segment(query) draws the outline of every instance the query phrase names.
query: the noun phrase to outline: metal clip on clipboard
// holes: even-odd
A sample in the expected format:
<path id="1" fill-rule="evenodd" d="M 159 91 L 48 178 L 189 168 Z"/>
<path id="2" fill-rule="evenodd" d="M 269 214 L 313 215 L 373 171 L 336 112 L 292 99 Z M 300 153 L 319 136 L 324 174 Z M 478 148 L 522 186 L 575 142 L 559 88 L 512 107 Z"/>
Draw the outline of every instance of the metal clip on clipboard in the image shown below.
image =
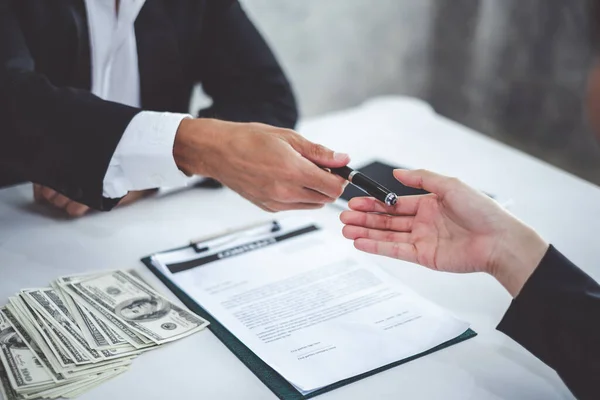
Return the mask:
<path id="1" fill-rule="evenodd" d="M 190 244 L 197 253 L 201 253 L 221 247 L 244 237 L 250 237 L 264 234 L 277 232 L 281 230 L 280 224 L 276 221 L 270 221 L 251 224 L 241 228 L 242 229 L 232 229 L 226 230 L 215 235 L 211 235 L 203 238 L 200 238 L 190 241 Z"/>
<path id="2" fill-rule="evenodd" d="M 238 256 L 248 252 L 257 250 L 319 229 L 316 225 L 307 225 L 291 231 L 284 230 L 278 221 L 271 221 L 249 225 L 240 229 L 228 230 L 218 234 L 190 241 L 190 243 L 186 248 L 192 250 L 193 254 L 185 253 L 185 248 L 176 250 L 180 253 L 181 258 L 177 260 L 178 256 L 171 257 L 169 261 L 162 261 L 166 268 L 173 274 L 185 271 L 231 257 Z"/>

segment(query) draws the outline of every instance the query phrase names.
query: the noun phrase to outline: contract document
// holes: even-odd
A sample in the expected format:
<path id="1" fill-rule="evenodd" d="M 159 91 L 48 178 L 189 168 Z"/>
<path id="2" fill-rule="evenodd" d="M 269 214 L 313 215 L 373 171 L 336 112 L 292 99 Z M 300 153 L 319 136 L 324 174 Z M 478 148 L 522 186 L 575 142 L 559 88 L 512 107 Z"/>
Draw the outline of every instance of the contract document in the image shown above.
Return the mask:
<path id="1" fill-rule="evenodd" d="M 275 232 L 252 232 L 159 254 L 152 256 L 153 265 L 191 297 L 257 355 L 304 394 L 337 382 L 421 353 L 459 336 L 469 328 L 469 324 L 459 320 L 443 309 L 418 295 L 382 269 L 373 260 L 359 253 L 340 233 L 328 232 L 305 220 L 284 220 Z"/>

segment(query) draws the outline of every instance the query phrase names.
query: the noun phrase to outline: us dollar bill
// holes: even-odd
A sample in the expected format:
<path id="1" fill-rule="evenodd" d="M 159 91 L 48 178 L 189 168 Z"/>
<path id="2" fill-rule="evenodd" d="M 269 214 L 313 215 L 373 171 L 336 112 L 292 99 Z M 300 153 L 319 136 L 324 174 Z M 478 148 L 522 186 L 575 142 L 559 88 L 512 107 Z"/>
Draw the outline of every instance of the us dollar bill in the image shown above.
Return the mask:
<path id="1" fill-rule="evenodd" d="M 90 360 L 92 363 L 102 361 L 104 358 L 101 353 L 91 348 L 83 336 L 78 326 L 73 322 L 74 320 L 62 301 L 56 294 L 54 289 L 47 288 L 45 289 L 35 289 L 21 292 L 26 301 L 39 311 L 51 326 L 65 336 L 68 341 Z M 61 338 L 61 343 L 64 343 Z"/>
<path id="2" fill-rule="evenodd" d="M 119 347 L 129 347 L 130 345 L 126 340 L 109 326 L 99 317 L 91 311 L 83 304 L 76 304 L 77 309 L 81 314 L 85 316 L 86 320 L 90 322 L 93 326 L 101 332 L 102 336 L 107 339 L 108 344 L 105 346 L 98 346 L 98 349 L 109 348 L 113 349 Z"/>
<path id="3" fill-rule="evenodd" d="M 42 365 L 33 352 L 27 346 L 12 326 L 4 314 L 0 312 L 0 360 L 3 364 L 11 386 L 14 391 L 18 393 L 36 388 L 51 386 L 55 384 L 52 378 Z"/>
<path id="4" fill-rule="evenodd" d="M 57 280 L 58 284 L 79 303 L 84 305 L 87 310 L 101 320 L 113 330 L 119 334 L 124 340 L 133 346 L 138 349 L 143 349 L 152 346 L 153 342 L 132 330 L 125 323 L 94 303 L 92 299 L 88 298 L 86 294 L 78 289 L 75 284 L 79 282 L 81 278 L 73 277 L 62 277 Z"/>
<path id="5" fill-rule="evenodd" d="M 4 400 L 21 400 L 18 394 L 12 389 L 7 373 L 4 368 L 4 366 L 0 361 L 0 393 Z"/>
<path id="6" fill-rule="evenodd" d="M 106 368 L 120 366 L 124 363 L 128 363 L 128 360 L 120 360 L 125 356 L 133 356 L 133 354 L 129 354 L 114 356 L 109 352 L 105 354 L 111 357 L 110 363 L 104 363 L 100 365 L 87 362 L 82 364 L 78 364 L 66 354 L 68 351 L 62 345 L 61 339 L 56 336 L 56 332 L 51 330 L 47 322 L 36 314 L 35 309 L 32 315 L 36 315 L 36 318 L 42 329 L 39 331 L 30 327 L 28 330 L 31 336 L 36 338 L 36 343 L 42 347 L 52 365 L 54 371 L 59 372 L 69 379 L 76 377 L 84 376 L 101 371 Z M 24 326 L 28 325 L 29 321 L 24 317 L 22 320 Z"/>
<path id="7" fill-rule="evenodd" d="M 63 316 L 65 316 L 70 322 L 73 327 L 78 331 L 80 331 L 80 328 L 75 319 L 72 312 L 68 307 L 65 301 L 64 297 L 60 291 L 57 291 L 53 288 L 44 288 L 39 290 L 59 309 Z"/>
<path id="8" fill-rule="evenodd" d="M 52 368 L 52 370 L 61 375 L 64 369 L 56 356 L 50 348 L 45 339 L 40 335 L 38 331 L 31 323 L 28 319 L 23 316 L 17 308 L 13 306 L 13 298 L 9 298 L 10 303 L 6 305 L 7 310 L 12 314 L 31 338 L 40 348 L 49 362 Z"/>
<path id="9" fill-rule="evenodd" d="M 137 356 L 143 352 L 156 348 L 161 344 L 184 337 L 205 327 L 206 321 L 192 313 L 172 303 L 139 278 L 126 272 L 108 271 L 108 272 L 61 278 L 51 283 L 51 287 L 24 290 L 9 299 L 9 303 L 0 308 L 0 396 L 5 400 L 32 400 L 42 398 L 74 397 L 126 371 Z"/>
<path id="10" fill-rule="evenodd" d="M 83 305 L 76 302 L 75 299 L 60 287 L 57 282 L 52 282 L 51 286 L 64 303 L 75 321 L 76 324 L 80 329 L 89 346 L 97 350 L 107 349 L 111 349 L 115 347 L 128 345 L 128 343 L 104 323 L 90 313 Z"/>
<path id="11" fill-rule="evenodd" d="M 76 366 L 73 355 L 63 348 L 59 342 L 54 336 L 42 317 L 39 313 L 23 300 L 21 296 L 16 296 L 13 304 L 18 304 L 21 310 L 29 321 L 31 321 L 38 333 L 48 345 L 54 355 L 63 369 L 67 370 Z"/>
<path id="12" fill-rule="evenodd" d="M 46 371 L 51 376 L 55 383 L 59 384 L 66 380 L 64 375 L 55 371 L 50 360 L 39 345 L 33 339 L 27 331 L 13 314 L 8 307 L 2 307 L 0 311 L 4 316 L 26 345 L 36 356 Z"/>
<path id="13" fill-rule="evenodd" d="M 89 278 L 71 285 L 73 289 L 81 293 L 92 302 L 96 309 L 101 309 L 121 321 L 132 330 L 148 338 L 157 344 L 161 344 L 184 337 L 200 330 L 209 325 L 207 321 L 192 313 L 174 304 L 128 273 L 121 271 L 114 271 L 108 274 Z"/>
<path id="14" fill-rule="evenodd" d="M 19 296 L 33 311 L 39 319 L 52 341 L 60 347 L 69 357 L 74 363 L 79 365 L 91 363 L 93 356 L 86 351 L 77 341 L 72 338 L 69 334 L 65 333 L 66 329 L 64 329 L 67 324 L 66 319 L 59 320 L 59 314 L 48 316 L 47 310 L 38 303 L 45 300 L 40 296 L 28 296 L 27 293 L 20 293 Z"/>
<path id="15" fill-rule="evenodd" d="M 63 373 L 77 366 L 74 362 L 54 340 L 51 336 L 49 331 L 38 316 L 36 312 L 29 307 L 26 303 L 22 301 L 20 297 L 10 297 L 7 307 L 9 310 L 16 309 L 13 313 L 30 335 L 43 350 L 52 364 L 55 371 Z"/>
<path id="16" fill-rule="evenodd" d="M 94 364 L 78 366 L 72 363 L 67 367 L 70 369 L 64 369 L 57 360 L 44 339 L 38 333 L 32 326 L 24 328 L 31 323 L 18 312 L 13 313 L 9 310 L 14 309 L 13 304 L 16 298 L 9 298 L 10 303 L 6 306 L 7 316 L 12 324 L 11 316 L 15 317 L 15 322 L 23 329 L 24 335 L 28 335 L 31 344 L 30 348 L 38 346 L 42 349 L 41 355 L 36 352 L 40 361 L 45 360 L 50 364 L 50 372 L 57 384 L 61 384 L 67 380 L 70 381 L 74 379 L 84 378 L 92 374 L 100 373 L 107 369 L 116 368 L 121 368 L 129 366 L 134 357 L 140 353 L 134 347 L 116 349 L 106 352 L 106 361 L 100 365 Z"/>

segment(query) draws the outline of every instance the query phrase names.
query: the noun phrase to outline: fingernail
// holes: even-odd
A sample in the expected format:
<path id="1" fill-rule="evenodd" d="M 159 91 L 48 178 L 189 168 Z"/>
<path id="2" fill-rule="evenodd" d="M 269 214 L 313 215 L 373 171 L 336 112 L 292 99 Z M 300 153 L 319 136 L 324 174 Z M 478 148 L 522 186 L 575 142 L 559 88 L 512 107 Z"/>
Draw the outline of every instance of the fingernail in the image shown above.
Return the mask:
<path id="1" fill-rule="evenodd" d="M 335 152 L 334 153 L 333 157 L 335 161 L 343 161 L 350 158 L 348 154 Z"/>

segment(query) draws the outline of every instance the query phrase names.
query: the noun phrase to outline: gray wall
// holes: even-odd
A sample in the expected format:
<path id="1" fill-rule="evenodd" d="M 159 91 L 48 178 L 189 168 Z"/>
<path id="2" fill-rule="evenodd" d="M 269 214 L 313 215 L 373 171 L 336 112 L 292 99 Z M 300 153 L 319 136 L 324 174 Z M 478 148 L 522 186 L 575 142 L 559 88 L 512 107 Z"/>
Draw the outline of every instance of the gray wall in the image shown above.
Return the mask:
<path id="1" fill-rule="evenodd" d="M 427 63 L 428 54 L 427 47 L 429 32 L 428 26 L 434 0 L 242 0 L 248 13 L 273 46 L 293 82 L 300 101 L 300 106 L 304 117 L 359 104 L 366 98 L 386 93 L 419 93 L 426 83 L 428 74 L 423 68 Z"/>
<path id="2" fill-rule="evenodd" d="M 241 0 L 247 12 L 272 45 L 294 85 L 304 117 L 357 105 L 369 97 L 385 94 L 408 94 L 426 99 L 442 114 L 600 184 L 600 151 L 587 126 L 583 104 L 586 75 L 593 56 L 588 17 L 589 0 Z"/>

